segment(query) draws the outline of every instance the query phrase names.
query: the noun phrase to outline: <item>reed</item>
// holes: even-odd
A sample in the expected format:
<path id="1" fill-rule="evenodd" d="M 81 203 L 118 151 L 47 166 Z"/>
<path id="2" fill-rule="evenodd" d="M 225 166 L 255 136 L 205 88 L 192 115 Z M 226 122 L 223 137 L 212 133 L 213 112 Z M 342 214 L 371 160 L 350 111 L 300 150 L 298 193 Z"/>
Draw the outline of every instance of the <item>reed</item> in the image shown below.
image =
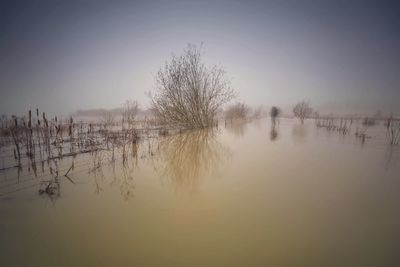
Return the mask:
<path id="1" fill-rule="evenodd" d="M 394 120 L 392 116 L 388 118 L 386 124 L 387 134 L 387 138 L 390 145 L 398 145 L 400 140 L 400 120 Z"/>

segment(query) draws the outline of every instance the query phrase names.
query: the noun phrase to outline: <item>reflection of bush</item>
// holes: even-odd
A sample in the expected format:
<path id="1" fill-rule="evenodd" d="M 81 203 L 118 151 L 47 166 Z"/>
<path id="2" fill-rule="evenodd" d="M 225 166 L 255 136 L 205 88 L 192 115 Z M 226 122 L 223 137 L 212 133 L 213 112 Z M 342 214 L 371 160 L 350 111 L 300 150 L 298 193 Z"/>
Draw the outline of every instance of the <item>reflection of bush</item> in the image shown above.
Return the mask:
<path id="1" fill-rule="evenodd" d="M 270 135 L 270 139 L 271 141 L 275 141 L 278 137 L 278 132 L 276 128 L 277 127 L 271 127 Z"/>
<path id="2" fill-rule="evenodd" d="M 220 164 L 226 157 L 228 153 L 227 149 L 218 142 L 215 137 L 215 132 L 206 129 L 204 130 L 197 130 L 165 138 L 161 140 L 159 146 L 161 159 L 160 163 L 161 167 L 159 169 L 163 178 L 166 178 L 173 186 L 178 187 L 182 186 L 189 187 L 193 190 L 195 190 L 199 184 L 203 176 L 216 170 Z"/>
<path id="3" fill-rule="evenodd" d="M 375 119 L 366 117 L 366 118 L 363 119 L 362 124 L 365 126 L 374 126 L 376 123 Z"/>
<path id="4" fill-rule="evenodd" d="M 235 120 L 237 121 L 232 121 L 227 123 L 226 126 L 227 131 L 231 133 L 236 137 L 243 137 L 247 130 L 247 128 L 248 126 L 246 121 L 240 120 Z"/>
<path id="5" fill-rule="evenodd" d="M 295 141 L 300 142 L 304 142 L 306 139 L 308 132 L 307 134 L 307 129 L 305 125 L 293 125 L 292 134 Z"/>

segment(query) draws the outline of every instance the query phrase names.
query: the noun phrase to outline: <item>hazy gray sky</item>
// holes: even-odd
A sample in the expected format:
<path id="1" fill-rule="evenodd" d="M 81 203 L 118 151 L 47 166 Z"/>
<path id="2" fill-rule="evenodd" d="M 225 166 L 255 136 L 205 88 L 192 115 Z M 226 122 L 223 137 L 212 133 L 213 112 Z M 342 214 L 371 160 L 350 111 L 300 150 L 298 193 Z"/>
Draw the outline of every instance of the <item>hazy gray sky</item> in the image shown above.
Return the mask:
<path id="1" fill-rule="evenodd" d="M 309 100 L 322 111 L 345 112 L 374 112 L 378 109 L 400 113 L 400 5 L 393 1 L 213 1 L 58 1 L 13 1 L 0 1 L 0 113 L 20 113 L 37 106 L 51 113 L 63 114 L 82 108 L 112 108 L 120 106 L 126 99 L 137 99 L 145 108 L 149 102 L 145 93 L 154 89 L 154 75 L 172 53 L 179 54 L 188 43 L 199 44 L 204 41 L 205 61 L 223 66 L 232 80 L 232 84 L 239 94 L 239 99 L 251 105 L 277 105 L 288 107 L 298 100 L 304 99 Z"/>

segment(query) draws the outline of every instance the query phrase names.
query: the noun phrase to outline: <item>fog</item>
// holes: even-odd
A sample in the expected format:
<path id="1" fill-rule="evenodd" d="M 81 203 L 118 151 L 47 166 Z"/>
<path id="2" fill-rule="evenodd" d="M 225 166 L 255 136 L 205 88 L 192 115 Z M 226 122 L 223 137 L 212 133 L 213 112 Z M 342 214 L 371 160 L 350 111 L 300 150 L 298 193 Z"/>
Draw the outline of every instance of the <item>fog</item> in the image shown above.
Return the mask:
<path id="1" fill-rule="evenodd" d="M 317 109 L 325 112 L 372 113 L 381 110 L 387 112 L 399 112 L 400 91 L 398 87 L 399 81 L 400 38 L 396 3 L 373 1 L 203 1 L 82 1 L 31 1 L 27 2 L 3 1 L 1 5 L 0 66 L 2 70 L 0 74 L 0 113 L 19 114 L 37 106 L 53 114 L 67 114 L 78 109 L 117 108 L 128 99 L 137 100 L 143 108 L 149 107 L 149 100 L 145 93 L 154 89 L 154 77 L 158 70 L 173 53 L 179 54 L 188 43 L 202 44 L 206 60 L 224 67 L 232 80 L 232 85 L 239 94 L 240 99 L 251 105 L 278 105 L 289 108 L 299 99 L 310 100 Z"/>

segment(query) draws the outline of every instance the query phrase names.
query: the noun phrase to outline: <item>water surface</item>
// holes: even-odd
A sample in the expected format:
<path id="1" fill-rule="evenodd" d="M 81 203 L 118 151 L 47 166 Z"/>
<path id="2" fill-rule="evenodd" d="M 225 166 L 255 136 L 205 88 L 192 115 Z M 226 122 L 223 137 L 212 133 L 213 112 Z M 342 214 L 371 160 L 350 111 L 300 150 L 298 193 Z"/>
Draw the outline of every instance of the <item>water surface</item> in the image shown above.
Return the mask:
<path id="1" fill-rule="evenodd" d="M 317 127 L 310 121 L 303 125 L 294 120 L 283 120 L 273 129 L 268 120 L 260 120 L 250 123 L 229 123 L 215 130 L 194 131 L 162 138 L 144 140 L 136 147 L 129 148 L 129 158 L 124 162 L 119 158 L 113 163 L 108 152 L 75 157 L 75 169 L 66 177 L 59 176 L 59 192 L 53 196 L 38 193 L 42 181 L 52 177 L 45 171 L 37 177 L 24 168 L 18 177 L 16 169 L 0 172 L 0 258 L 3 266 L 399 266 L 400 230 L 400 149 L 387 147 L 382 124 L 367 130 L 371 137 L 364 144 L 351 133 L 346 136 Z M 73 159 L 65 159 L 60 162 L 60 173 L 68 169 Z"/>

